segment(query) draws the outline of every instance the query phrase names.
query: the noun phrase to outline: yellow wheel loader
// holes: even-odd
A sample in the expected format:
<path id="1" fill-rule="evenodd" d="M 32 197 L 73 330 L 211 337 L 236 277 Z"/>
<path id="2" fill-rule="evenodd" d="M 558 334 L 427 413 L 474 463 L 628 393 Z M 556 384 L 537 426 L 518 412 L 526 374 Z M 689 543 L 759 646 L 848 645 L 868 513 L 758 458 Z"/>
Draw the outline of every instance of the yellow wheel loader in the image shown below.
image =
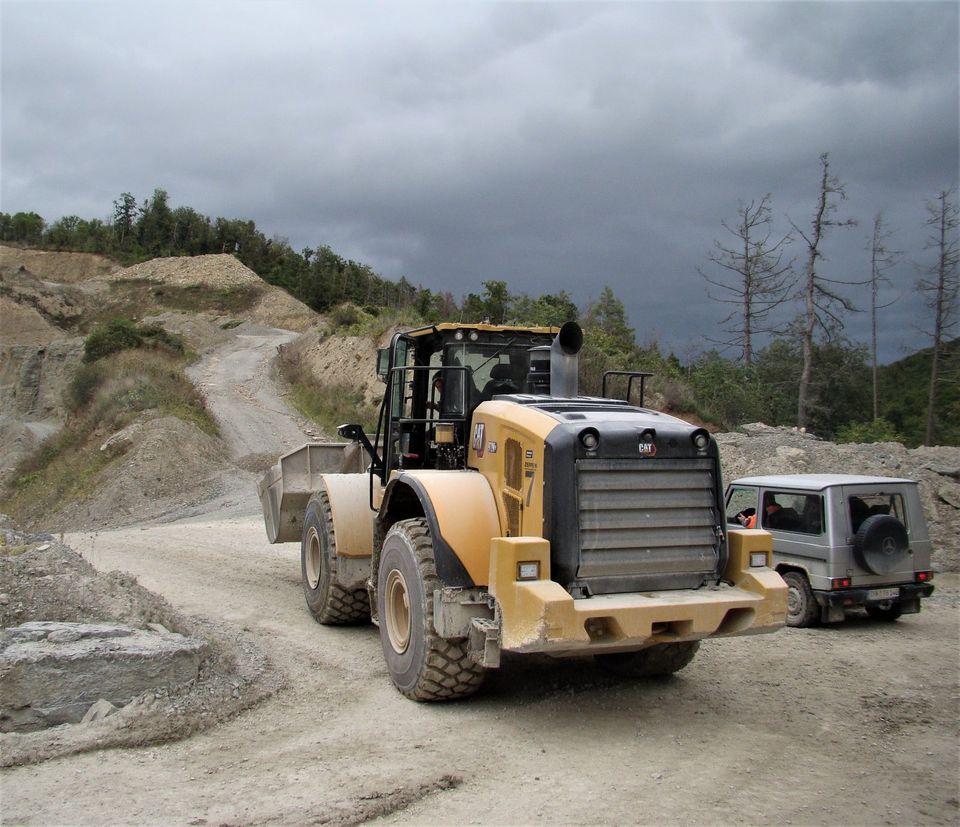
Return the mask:
<path id="1" fill-rule="evenodd" d="M 258 485 L 270 542 L 301 541 L 302 585 L 310 612 L 322 624 L 376 623 L 391 679 L 404 695 L 420 702 L 471 695 L 505 652 L 594 657 L 600 665 L 626 676 L 667 675 L 688 665 L 703 638 L 776 631 L 785 621 L 787 590 L 771 567 L 771 535 L 759 530 L 726 530 L 718 449 L 707 430 L 620 399 L 602 398 L 578 396 L 577 375 L 582 332 L 575 322 L 556 328 L 446 323 L 395 334 L 390 347 L 379 352 L 378 371 L 386 386 L 376 434 L 368 436 L 358 424 L 338 429 L 349 444 L 310 444 L 282 457 Z M 642 389 L 646 374 L 631 373 L 626 396 L 638 378 Z"/>

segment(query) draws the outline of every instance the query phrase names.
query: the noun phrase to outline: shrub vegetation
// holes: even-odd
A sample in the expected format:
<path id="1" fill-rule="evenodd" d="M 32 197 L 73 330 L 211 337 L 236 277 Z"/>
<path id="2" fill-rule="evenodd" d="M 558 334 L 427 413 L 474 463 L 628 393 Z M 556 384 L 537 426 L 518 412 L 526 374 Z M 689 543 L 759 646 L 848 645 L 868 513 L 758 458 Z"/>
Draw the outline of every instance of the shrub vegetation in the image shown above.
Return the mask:
<path id="1" fill-rule="evenodd" d="M 121 318 L 114 318 L 95 326 L 93 330 L 85 339 L 83 361 L 87 363 L 95 362 L 120 351 L 138 348 L 150 348 L 167 351 L 176 355 L 182 355 L 185 349 L 182 338 L 167 331 L 159 324 L 147 324 L 139 325 L 129 319 Z"/>

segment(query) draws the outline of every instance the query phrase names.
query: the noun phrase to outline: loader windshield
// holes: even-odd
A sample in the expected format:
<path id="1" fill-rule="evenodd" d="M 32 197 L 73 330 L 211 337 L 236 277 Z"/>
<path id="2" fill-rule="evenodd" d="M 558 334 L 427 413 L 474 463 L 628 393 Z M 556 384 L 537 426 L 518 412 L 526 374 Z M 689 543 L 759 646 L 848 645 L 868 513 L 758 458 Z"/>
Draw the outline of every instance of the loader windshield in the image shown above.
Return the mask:
<path id="1" fill-rule="evenodd" d="M 449 387 L 451 401 L 457 403 L 460 411 L 469 411 L 482 401 L 490 400 L 493 395 L 526 392 L 530 361 L 529 350 L 532 345 L 525 341 L 512 340 L 502 344 L 492 344 L 472 342 L 458 342 L 445 346 L 435 363 L 439 366 L 454 368 L 463 367 L 463 371 L 450 372 L 446 381 Z"/>

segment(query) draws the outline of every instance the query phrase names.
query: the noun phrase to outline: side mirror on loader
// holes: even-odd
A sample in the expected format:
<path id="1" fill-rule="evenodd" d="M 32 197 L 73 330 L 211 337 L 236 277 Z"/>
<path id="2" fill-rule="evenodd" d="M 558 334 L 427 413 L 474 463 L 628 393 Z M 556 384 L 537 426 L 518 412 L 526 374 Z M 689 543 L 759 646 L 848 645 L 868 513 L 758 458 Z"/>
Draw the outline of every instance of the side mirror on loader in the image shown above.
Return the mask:
<path id="1" fill-rule="evenodd" d="M 373 467 L 378 468 L 382 466 L 382 461 L 378 455 L 375 448 L 367 436 L 362 426 L 358 424 L 342 424 L 337 429 L 337 433 L 340 437 L 351 441 L 360 443 L 367 452 L 370 457 Z"/>

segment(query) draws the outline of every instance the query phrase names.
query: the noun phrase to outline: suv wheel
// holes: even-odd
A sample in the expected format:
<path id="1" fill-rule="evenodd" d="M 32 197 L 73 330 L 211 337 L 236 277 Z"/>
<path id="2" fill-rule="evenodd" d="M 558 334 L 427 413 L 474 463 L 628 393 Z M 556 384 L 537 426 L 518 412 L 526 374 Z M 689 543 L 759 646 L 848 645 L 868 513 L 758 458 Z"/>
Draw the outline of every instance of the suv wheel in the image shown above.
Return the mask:
<path id="1" fill-rule="evenodd" d="M 788 588 L 787 615 L 786 621 L 788 626 L 804 628 L 816 625 L 819 618 L 819 607 L 805 575 L 799 572 L 791 571 L 782 576 Z"/>

